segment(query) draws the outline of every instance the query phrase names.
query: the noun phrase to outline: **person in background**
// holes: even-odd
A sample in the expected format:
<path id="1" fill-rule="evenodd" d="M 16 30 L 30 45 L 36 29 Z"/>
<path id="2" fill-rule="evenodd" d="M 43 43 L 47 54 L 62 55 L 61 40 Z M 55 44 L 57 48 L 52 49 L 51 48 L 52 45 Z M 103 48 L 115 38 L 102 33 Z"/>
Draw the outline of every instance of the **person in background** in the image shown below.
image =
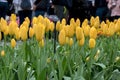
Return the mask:
<path id="1" fill-rule="evenodd" d="M 115 18 L 116 19 L 120 18 L 120 0 L 108 0 L 108 8 L 109 8 L 111 12 L 111 17 L 110 19 L 112 22 Z"/>
<path id="2" fill-rule="evenodd" d="M 90 13 L 90 17 L 93 16 L 95 16 L 95 12 L 96 10 L 94 4 L 95 6 L 95 0 L 88 0 L 89 9 Z"/>
<path id="3" fill-rule="evenodd" d="M 86 17 L 87 19 L 88 17 L 88 10 L 87 12 L 88 8 L 87 0 L 73 0 L 73 4 L 71 10 L 70 8 L 70 13 L 68 14 L 70 14 L 69 18 L 69 22 L 71 18 L 74 18 L 76 20 L 78 17 L 82 23 Z"/>
<path id="4" fill-rule="evenodd" d="M 54 7 L 54 11 L 55 15 L 57 15 L 60 21 L 61 20 L 64 18 L 67 20 L 68 20 L 69 11 L 70 9 L 72 4 L 72 0 L 52 0 L 52 3 Z"/>
<path id="5" fill-rule="evenodd" d="M 49 4 L 49 0 L 36 0 L 34 3 L 33 9 L 35 12 L 35 16 L 38 17 L 40 15 L 44 16 L 45 12 L 47 12 Z"/>
<path id="6" fill-rule="evenodd" d="M 15 7 L 16 10 L 17 8 L 16 12 L 17 10 L 20 21 L 20 24 L 18 25 L 21 25 L 26 17 L 28 17 L 30 19 L 30 23 L 32 18 L 32 13 L 34 0 L 30 0 L 31 6 L 31 8 L 29 9 L 25 9 L 21 8 L 21 2 L 25 0 L 13 0 L 13 3 Z"/>
<path id="7" fill-rule="evenodd" d="M 6 0 L 0 0 L 0 19 L 2 16 L 5 20 L 5 18 L 7 14 L 8 8 L 8 1 Z"/>
<path id="8" fill-rule="evenodd" d="M 105 19 L 104 18 L 107 13 L 108 9 L 107 5 L 107 1 L 105 0 L 95 0 L 95 4 L 96 12 L 96 16 L 100 16 L 99 17 L 101 21 Z"/>

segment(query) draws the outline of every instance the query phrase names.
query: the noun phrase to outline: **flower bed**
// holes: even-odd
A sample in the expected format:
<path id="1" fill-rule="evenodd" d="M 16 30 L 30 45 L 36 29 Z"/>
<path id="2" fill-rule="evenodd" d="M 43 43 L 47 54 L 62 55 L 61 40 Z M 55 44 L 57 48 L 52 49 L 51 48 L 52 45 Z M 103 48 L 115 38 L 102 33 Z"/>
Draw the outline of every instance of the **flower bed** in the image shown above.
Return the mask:
<path id="1" fill-rule="evenodd" d="M 120 80 L 120 38 L 119 34 L 120 30 L 120 19 L 113 21 L 115 22 L 111 22 L 108 20 L 104 21 L 100 23 L 99 18 L 99 17 L 93 18 L 95 17 L 91 17 L 90 22 L 89 22 L 86 18 L 82 24 L 78 18 L 76 21 L 72 18 L 70 21 L 70 25 L 66 25 L 66 21 L 64 18 L 61 22 L 59 21 L 55 24 L 48 19 L 41 16 L 37 17 L 34 17 L 32 23 L 31 27 L 29 27 L 30 22 L 28 18 L 26 18 L 22 25 L 18 26 L 16 22 L 16 17 L 14 14 L 11 16 L 11 20 L 9 24 L 3 19 L 1 17 L 0 24 L 0 41 L 2 37 L 1 32 L 4 36 L 0 46 L 1 55 L 0 58 L 0 79 L 3 80 Z M 50 34 L 54 36 L 54 27 L 56 27 L 57 33 L 57 38 L 56 42 L 55 42 L 53 37 L 48 38 Z M 54 54 L 54 49 L 56 49 L 56 51 Z M 56 47 L 53 45 L 56 44 Z"/>

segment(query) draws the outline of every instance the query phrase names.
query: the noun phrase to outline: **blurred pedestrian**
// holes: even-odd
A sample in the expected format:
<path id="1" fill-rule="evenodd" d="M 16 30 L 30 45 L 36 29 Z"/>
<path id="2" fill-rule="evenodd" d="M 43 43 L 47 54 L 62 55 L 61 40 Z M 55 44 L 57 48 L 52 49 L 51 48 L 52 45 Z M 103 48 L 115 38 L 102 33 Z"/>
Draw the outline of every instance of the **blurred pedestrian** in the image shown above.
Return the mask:
<path id="1" fill-rule="evenodd" d="M 2 16 L 5 20 L 5 18 L 7 14 L 8 8 L 8 1 L 6 0 L 0 0 L 0 19 Z"/>
<path id="2" fill-rule="evenodd" d="M 72 4 L 73 4 L 71 9 L 70 10 L 69 14 L 70 14 L 69 18 L 70 16 L 69 20 L 69 22 L 71 18 L 75 18 L 76 20 L 78 18 L 82 21 L 80 22 L 84 21 L 85 18 L 88 18 L 88 11 L 87 11 L 89 7 L 87 3 L 87 0 L 73 0 Z"/>
<path id="3" fill-rule="evenodd" d="M 44 16 L 45 12 L 47 12 L 47 11 L 49 4 L 49 0 L 36 0 L 34 3 L 33 9 L 35 12 L 35 16 L 38 17 L 40 15 Z"/>
<path id="4" fill-rule="evenodd" d="M 67 19 L 69 14 L 70 9 L 72 6 L 72 0 L 52 0 L 52 2 L 54 6 L 54 10 L 55 16 L 56 14 L 61 21 L 64 17 L 67 21 Z"/>
<path id="5" fill-rule="evenodd" d="M 107 13 L 108 10 L 107 5 L 107 1 L 105 0 L 95 0 L 96 13 L 96 16 L 99 16 L 100 20 L 102 21 Z"/>
<path id="6" fill-rule="evenodd" d="M 90 17 L 89 18 L 92 16 L 95 16 L 96 9 L 95 8 L 95 0 L 88 0 L 89 9 L 90 13 Z"/>
<path id="7" fill-rule="evenodd" d="M 21 25 L 26 17 L 28 17 L 30 19 L 30 23 L 32 18 L 32 13 L 34 0 L 13 0 L 14 5 L 16 8 L 18 12 L 18 14 L 20 21 L 20 25 Z"/>
<path id="8" fill-rule="evenodd" d="M 111 12 L 111 17 L 110 19 L 112 22 L 115 18 L 116 19 L 120 18 L 120 0 L 108 0 L 108 8 L 109 8 Z"/>

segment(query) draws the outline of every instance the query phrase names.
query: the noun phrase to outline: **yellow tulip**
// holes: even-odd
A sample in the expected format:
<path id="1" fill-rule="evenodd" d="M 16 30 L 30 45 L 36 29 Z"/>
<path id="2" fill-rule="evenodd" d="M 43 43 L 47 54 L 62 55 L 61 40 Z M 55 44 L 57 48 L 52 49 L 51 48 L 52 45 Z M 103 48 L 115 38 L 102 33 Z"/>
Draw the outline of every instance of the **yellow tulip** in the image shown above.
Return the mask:
<path id="1" fill-rule="evenodd" d="M 24 21 L 22 25 L 23 26 L 25 27 L 28 32 L 29 29 L 29 23 L 26 21 Z"/>
<path id="2" fill-rule="evenodd" d="M 74 25 L 75 24 L 75 20 L 76 19 L 72 18 L 70 20 L 70 25 L 73 24 Z"/>
<path id="3" fill-rule="evenodd" d="M 60 25 L 60 21 L 57 21 L 56 26 L 56 30 L 59 31 Z"/>
<path id="4" fill-rule="evenodd" d="M 14 35 L 15 31 L 15 30 L 18 26 L 17 22 L 13 21 L 11 21 L 9 25 L 9 33 L 10 35 Z"/>
<path id="5" fill-rule="evenodd" d="M 30 21 L 28 17 L 26 17 L 25 20 L 29 25 L 30 23 Z"/>
<path id="6" fill-rule="evenodd" d="M 70 37 L 69 45 L 72 46 L 74 42 L 72 37 L 71 39 Z"/>
<path id="7" fill-rule="evenodd" d="M 34 32 L 33 28 L 30 27 L 29 30 L 29 37 L 32 38 L 34 34 Z"/>
<path id="8" fill-rule="evenodd" d="M 1 17 L 1 21 L 0 22 L 1 22 L 0 27 L 1 25 L 0 30 L 2 32 L 6 31 L 5 30 L 6 25 L 7 27 L 7 21 L 2 18 Z"/>
<path id="9" fill-rule="evenodd" d="M 85 37 L 83 37 L 83 38 L 79 40 L 79 46 L 83 46 L 85 42 Z"/>
<path id="10" fill-rule="evenodd" d="M 100 52 L 100 50 L 97 50 L 97 52 L 94 57 L 94 58 L 97 62 Z"/>
<path id="11" fill-rule="evenodd" d="M 69 37 L 66 37 L 66 44 L 69 44 Z"/>
<path id="12" fill-rule="evenodd" d="M 86 59 L 86 61 L 89 61 L 90 59 L 89 55 Z"/>
<path id="13" fill-rule="evenodd" d="M 88 24 L 84 29 L 84 34 L 85 36 L 89 36 L 90 28 L 90 26 Z"/>
<path id="14" fill-rule="evenodd" d="M 11 39 L 11 46 L 13 49 L 16 45 L 16 43 L 15 39 Z"/>
<path id="15" fill-rule="evenodd" d="M 92 38 L 96 39 L 97 37 L 97 31 L 95 27 L 92 27 L 90 30 L 90 35 L 89 33 L 90 38 Z"/>
<path id="16" fill-rule="evenodd" d="M 17 18 L 15 14 L 11 14 L 10 19 L 12 21 L 16 21 L 16 17 Z"/>
<path id="17" fill-rule="evenodd" d="M 50 20 L 49 21 L 46 17 L 44 20 L 45 20 L 43 25 L 45 25 L 45 32 L 47 32 L 51 29 L 52 31 L 52 23 L 51 25 L 52 21 L 51 23 Z"/>
<path id="18" fill-rule="evenodd" d="M 120 60 L 120 57 L 118 55 L 115 59 L 115 63 L 116 62 Z"/>
<path id="19" fill-rule="evenodd" d="M 24 26 L 20 28 L 20 36 L 23 41 L 27 40 L 28 37 L 27 30 Z"/>
<path id="20" fill-rule="evenodd" d="M 66 38 L 65 31 L 66 30 L 62 29 L 59 34 L 58 38 L 60 45 L 64 45 L 66 42 Z"/>
<path id="21" fill-rule="evenodd" d="M 9 32 L 9 29 L 7 25 L 6 28 L 4 32 L 4 36 L 5 34 L 7 36 Z"/>
<path id="22" fill-rule="evenodd" d="M 16 28 L 15 33 L 15 37 L 18 41 L 20 38 L 20 32 L 19 28 Z"/>
<path id="23" fill-rule="evenodd" d="M 52 31 L 53 33 L 54 27 L 54 23 L 52 22 L 50 22 L 50 31 Z"/>
<path id="24" fill-rule="evenodd" d="M 33 17 L 32 24 L 34 24 L 32 25 L 37 24 L 37 19 L 38 21 L 37 17 Z"/>
<path id="25" fill-rule="evenodd" d="M 42 39 L 39 43 L 40 47 L 44 47 L 44 39 Z"/>
<path id="26" fill-rule="evenodd" d="M 105 35 L 108 33 L 108 25 L 106 24 L 104 24 L 102 28 L 104 36 Z"/>
<path id="27" fill-rule="evenodd" d="M 74 35 L 75 31 L 74 30 L 74 26 L 70 25 L 68 29 L 68 33 L 69 31 L 68 36 L 68 37 L 72 37 Z"/>
<path id="28" fill-rule="evenodd" d="M 5 56 L 5 51 L 3 50 L 2 49 L 1 54 L 2 57 Z"/>
<path id="29" fill-rule="evenodd" d="M 82 39 L 84 34 L 83 33 L 83 29 L 81 27 L 77 27 L 76 30 L 76 36 L 77 40 L 78 40 Z"/>
<path id="30" fill-rule="evenodd" d="M 66 25 L 66 20 L 67 19 L 63 18 L 61 24 Z"/>
<path id="31" fill-rule="evenodd" d="M 94 48 L 96 44 L 96 43 L 95 39 L 91 38 L 89 41 L 89 48 Z"/>
<path id="32" fill-rule="evenodd" d="M 82 28 L 83 28 L 88 25 L 88 19 L 85 19 L 82 24 Z"/>
<path id="33" fill-rule="evenodd" d="M 78 17 L 76 21 L 76 26 L 79 26 L 80 28 L 80 19 Z"/>
<path id="34" fill-rule="evenodd" d="M 35 31 L 35 35 L 37 40 L 40 41 L 44 38 L 45 30 L 45 26 L 43 24 L 39 23 L 36 27 Z"/>
<path id="35" fill-rule="evenodd" d="M 0 41 L 2 39 L 2 35 L 0 31 Z"/>
<path id="36" fill-rule="evenodd" d="M 94 26 L 95 28 L 99 28 L 100 24 L 100 21 L 98 15 L 95 19 Z"/>
<path id="37" fill-rule="evenodd" d="M 95 21 L 95 17 L 94 19 L 93 15 L 90 19 L 90 26 L 93 26 Z"/>
<path id="38" fill-rule="evenodd" d="M 115 24 L 114 23 L 110 23 L 109 28 L 108 27 L 109 34 L 110 36 L 114 35 L 115 31 Z"/>

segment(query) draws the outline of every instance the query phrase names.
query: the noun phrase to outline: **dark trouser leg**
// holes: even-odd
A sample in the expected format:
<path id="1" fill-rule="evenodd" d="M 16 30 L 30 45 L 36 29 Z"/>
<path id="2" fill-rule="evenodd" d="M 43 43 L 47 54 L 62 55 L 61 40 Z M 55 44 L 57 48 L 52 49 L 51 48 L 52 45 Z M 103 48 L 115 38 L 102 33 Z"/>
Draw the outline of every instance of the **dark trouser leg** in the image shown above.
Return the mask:
<path id="1" fill-rule="evenodd" d="M 18 12 L 20 20 L 20 26 L 22 24 L 26 17 L 28 17 L 30 20 L 31 22 L 32 16 L 32 10 L 22 10 L 24 11 L 20 11 Z"/>
<path id="2" fill-rule="evenodd" d="M 5 16 L 7 15 L 8 7 L 8 3 L 6 2 L 0 2 L 0 19 L 2 16 L 5 20 Z"/>

